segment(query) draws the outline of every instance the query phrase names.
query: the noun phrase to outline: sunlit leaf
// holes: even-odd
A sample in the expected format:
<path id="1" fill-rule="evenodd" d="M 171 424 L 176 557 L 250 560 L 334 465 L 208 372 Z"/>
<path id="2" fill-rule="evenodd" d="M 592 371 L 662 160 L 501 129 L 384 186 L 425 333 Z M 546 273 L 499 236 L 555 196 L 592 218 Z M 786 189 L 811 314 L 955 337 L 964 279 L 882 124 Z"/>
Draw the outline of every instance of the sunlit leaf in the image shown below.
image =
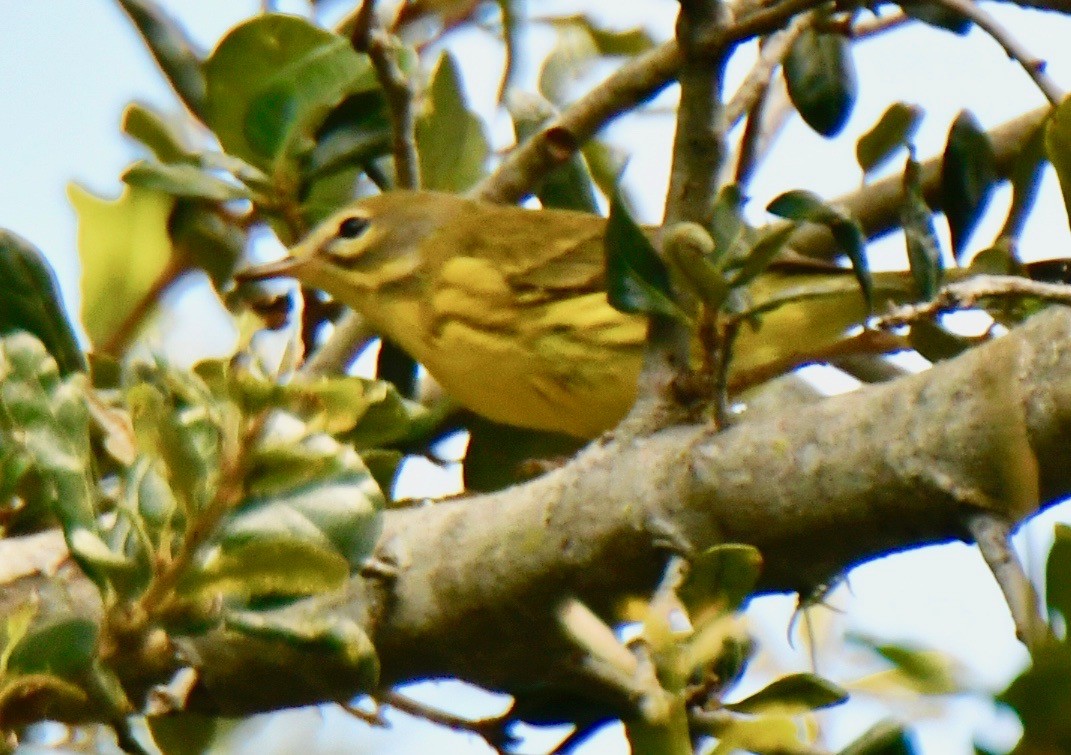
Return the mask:
<path id="1" fill-rule="evenodd" d="M 923 109 L 917 105 L 901 102 L 897 102 L 889 106 L 874 126 L 859 139 L 856 145 L 856 154 L 857 160 L 864 173 L 868 173 L 886 162 L 900 149 L 910 142 L 920 123 L 923 115 Z"/>
<path id="2" fill-rule="evenodd" d="M 126 170 L 121 178 L 127 184 L 179 197 L 197 198 L 213 201 L 225 201 L 249 198 L 250 192 L 244 187 L 227 181 L 194 165 L 186 163 L 171 164 L 139 161 Z"/>
<path id="3" fill-rule="evenodd" d="M 207 87 L 206 121 L 227 151 L 260 167 L 270 167 L 280 159 L 306 153 L 314 146 L 312 136 L 330 110 L 347 95 L 377 88 L 376 79 L 368 58 L 355 52 L 347 39 L 333 34 L 297 16 L 282 14 L 262 14 L 232 29 L 221 41 L 204 65 Z"/>
<path id="4" fill-rule="evenodd" d="M 138 141 L 148 148 L 159 161 L 166 163 L 187 162 L 195 160 L 196 156 L 191 153 L 185 139 L 168 119 L 146 105 L 133 102 L 124 109 L 121 125 L 122 131 Z"/>
<path id="5" fill-rule="evenodd" d="M 416 125 L 416 137 L 420 160 L 422 187 L 429 190 L 462 191 L 471 187 L 484 175 L 490 149 L 483 122 L 468 108 L 457 63 L 449 53 L 443 53 L 430 80 L 426 110 Z"/>
<path id="6" fill-rule="evenodd" d="M 78 216 L 78 246 L 82 269 L 82 313 L 84 325 L 92 343 L 98 348 L 107 345 L 132 312 L 159 280 L 167 267 L 172 252 L 166 226 L 175 199 L 160 192 L 134 187 L 127 187 L 117 200 L 108 200 L 96 196 L 76 184 L 70 184 L 68 196 Z"/>
<path id="7" fill-rule="evenodd" d="M 736 703 L 726 704 L 726 708 L 735 712 L 754 714 L 771 712 L 786 713 L 791 715 L 841 704 L 848 699 L 848 693 L 837 685 L 815 674 L 797 673 L 779 678 L 759 691 Z"/>

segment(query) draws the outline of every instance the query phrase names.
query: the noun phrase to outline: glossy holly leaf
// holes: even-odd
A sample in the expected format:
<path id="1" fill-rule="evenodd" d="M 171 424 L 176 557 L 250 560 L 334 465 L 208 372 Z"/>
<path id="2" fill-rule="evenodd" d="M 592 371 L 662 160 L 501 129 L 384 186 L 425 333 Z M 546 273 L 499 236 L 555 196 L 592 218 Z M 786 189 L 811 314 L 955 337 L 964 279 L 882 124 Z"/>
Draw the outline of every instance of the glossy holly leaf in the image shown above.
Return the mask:
<path id="1" fill-rule="evenodd" d="M 19 331 L 29 332 L 41 341 L 55 360 L 62 374 L 87 370 L 87 362 L 67 317 L 59 287 L 51 267 L 41 252 L 28 241 L 9 231 L 0 228 L 0 336 Z"/>
<path id="2" fill-rule="evenodd" d="M 841 751 L 837 755 L 915 755 L 917 749 L 912 737 L 905 730 L 901 724 L 891 721 L 883 721 L 874 726 Z"/>
<path id="3" fill-rule="evenodd" d="M 866 237 L 858 221 L 840 209 L 826 203 L 814 193 L 803 190 L 793 190 L 777 196 L 767 207 L 768 212 L 783 218 L 800 222 L 811 222 L 826 225 L 833 237 L 839 250 L 848 257 L 868 308 L 872 307 L 874 299 L 874 285 L 865 251 Z"/>
<path id="4" fill-rule="evenodd" d="M 122 115 L 121 130 L 147 147 L 159 161 L 165 163 L 194 162 L 197 158 L 189 149 L 185 139 L 176 127 L 164 116 L 147 106 L 139 103 L 132 103 L 126 107 Z"/>
<path id="5" fill-rule="evenodd" d="M 972 27 L 972 21 L 961 13 L 940 3 L 929 0 L 902 0 L 898 4 L 908 16 L 935 27 L 940 28 L 961 36 L 966 35 Z"/>
<path id="6" fill-rule="evenodd" d="M 131 20 L 174 90 L 189 110 L 201 120 L 206 119 L 206 82 L 199 55 L 183 28 L 165 13 L 163 9 L 153 0 L 117 0 L 120 6 Z"/>
<path id="7" fill-rule="evenodd" d="M 632 218 L 619 194 L 612 198 L 605 239 L 608 299 L 613 307 L 625 313 L 659 315 L 683 319 L 688 319 L 673 300 L 669 272 L 648 237 Z"/>
<path id="8" fill-rule="evenodd" d="M 949 133 L 942 160 L 941 175 L 941 205 L 948 221 L 952 241 L 953 253 L 957 260 L 961 259 L 971 235 L 983 215 L 998 177 L 993 148 L 988 136 L 968 111 L 962 111 L 954 121 Z"/>
<path id="9" fill-rule="evenodd" d="M 421 179 L 423 189 L 459 192 L 471 187 L 484 176 L 486 163 L 490 155 L 490 147 L 482 120 L 468 108 L 457 63 L 449 53 L 443 53 L 431 77 L 425 112 L 416 123 L 416 140 L 420 157 Z"/>
<path id="10" fill-rule="evenodd" d="M 1071 218 L 1071 96 L 1067 96 L 1052 112 L 1045 127 L 1045 141 L 1046 153 L 1057 173 L 1068 217 Z"/>
<path id="11" fill-rule="evenodd" d="M 849 118 L 856 99 L 856 74 L 849 41 L 843 34 L 816 30 L 813 26 L 807 28 L 794 42 L 783 63 L 785 79 L 792 102 L 806 123 L 822 136 L 831 137 L 839 133 Z"/>
<path id="12" fill-rule="evenodd" d="M 76 184 L 70 184 L 67 194 L 78 216 L 78 247 L 82 268 L 82 320 L 92 344 L 99 349 L 109 344 L 137 306 L 160 280 L 168 264 L 172 251 L 167 229 L 174 199 L 160 192 L 128 186 L 117 200 L 107 200 L 94 195 Z"/>
<path id="13" fill-rule="evenodd" d="M 944 271 L 940 245 L 933 222 L 932 213 L 924 198 L 921 182 L 921 168 L 913 157 L 908 157 L 903 178 L 904 192 L 904 204 L 901 210 L 901 217 L 910 268 L 917 285 L 920 297 L 925 300 L 933 299 L 941 285 Z"/>
<path id="14" fill-rule="evenodd" d="M 206 121 L 215 133 L 226 151 L 261 168 L 270 168 L 281 160 L 308 153 L 314 146 L 313 135 L 331 109 L 339 104 L 347 95 L 379 88 L 368 58 L 355 52 L 347 39 L 329 32 L 297 16 L 269 13 L 260 15 L 232 29 L 220 42 L 204 65 L 207 87 Z"/>
<path id="15" fill-rule="evenodd" d="M 725 708 L 739 713 L 758 714 L 774 712 L 792 715 L 834 706 L 848 700 L 848 692 L 832 682 L 814 674 L 806 673 L 796 673 L 777 679 L 761 690 L 736 703 L 726 704 Z"/>
<path id="16" fill-rule="evenodd" d="M 856 146 L 856 154 L 857 160 L 864 173 L 868 173 L 884 164 L 900 149 L 910 143 L 921 121 L 924 111 L 917 105 L 902 102 L 898 102 L 889 106 L 875 125 L 858 140 Z"/>

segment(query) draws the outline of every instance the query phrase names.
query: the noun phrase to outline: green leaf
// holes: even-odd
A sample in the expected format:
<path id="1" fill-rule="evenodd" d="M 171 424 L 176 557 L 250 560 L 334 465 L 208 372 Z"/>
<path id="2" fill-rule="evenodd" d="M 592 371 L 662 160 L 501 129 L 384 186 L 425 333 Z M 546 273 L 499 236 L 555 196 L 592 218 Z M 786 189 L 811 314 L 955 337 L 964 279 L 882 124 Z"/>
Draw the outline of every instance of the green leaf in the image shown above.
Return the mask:
<path id="1" fill-rule="evenodd" d="M 743 218 L 744 197 L 739 184 L 726 184 L 720 189 L 713 205 L 709 230 L 715 246 L 714 253 L 711 260 L 719 269 L 738 258 L 740 250 L 753 242 L 755 233 Z"/>
<path id="2" fill-rule="evenodd" d="M 942 160 L 941 177 L 941 205 L 948 221 L 951 234 L 953 253 L 958 261 L 962 257 L 967 243 L 986 209 L 992 190 L 998 178 L 993 147 L 987 134 L 968 111 L 962 111 L 957 117 L 950 130 Z"/>
<path id="3" fill-rule="evenodd" d="M 911 155 L 906 162 L 903 180 L 904 190 L 904 204 L 901 210 L 901 217 L 910 268 L 922 299 L 929 300 L 936 296 L 942 282 L 944 269 L 939 240 L 934 227 L 932 214 L 925 200 L 921 183 L 921 168 Z"/>
<path id="4" fill-rule="evenodd" d="M 1057 173 L 1068 217 L 1071 219 L 1071 95 L 1068 95 L 1052 112 L 1045 127 L 1045 146 L 1047 155 Z"/>
<path id="5" fill-rule="evenodd" d="M 697 614 L 708 606 L 715 605 L 725 613 L 741 606 L 754 587 L 760 573 L 762 564 L 761 554 L 753 546 L 738 544 L 721 544 L 710 548 L 692 559 L 687 577 L 677 592 L 691 614 Z"/>
<path id="6" fill-rule="evenodd" d="M 308 153 L 314 146 L 313 135 L 330 110 L 350 94 L 376 89 L 378 85 L 370 61 L 354 51 L 348 40 L 324 30 L 297 16 L 270 13 L 260 15 L 232 29 L 218 45 L 204 65 L 207 87 L 206 121 L 227 151 L 261 168 L 271 168 L 281 161 Z"/>
<path id="7" fill-rule="evenodd" d="M 865 251 L 866 237 L 859 222 L 838 208 L 827 204 L 818 196 L 806 190 L 794 190 L 779 195 L 767 207 L 768 212 L 789 220 L 812 222 L 826 225 L 833 237 L 839 250 L 848 257 L 868 308 L 872 308 L 874 285 Z"/>
<path id="8" fill-rule="evenodd" d="M 149 107 L 139 103 L 132 103 L 126 107 L 122 115 L 121 130 L 147 147 L 158 160 L 165 163 L 192 162 L 196 160 L 196 156 L 190 151 L 183 137 L 166 118 Z"/>
<path id="9" fill-rule="evenodd" d="M 379 662 L 370 639 L 356 622 L 345 618 L 333 616 L 310 616 L 303 614 L 276 612 L 228 611 L 225 617 L 225 628 L 267 642 L 281 643 L 288 649 L 315 655 L 323 655 L 346 661 L 352 669 L 348 674 L 355 692 L 371 692 L 375 690 L 379 674 Z"/>
<path id="10" fill-rule="evenodd" d="M 123 172 L 122 180 L 130 185 L 161 192 L 178 197 L 196 198 L 218 202 L 250 198 L 250 192 L 246 187 L 225 181 L 219 177 L 197 166 L 186 163 L 170 164 L 139 161 Z"/>
<path id="11" fill-rule="evenodd" d="M 752 246 L 748 249 L 738 270 L 730 285 L 734 288 L 746 285 L 764 272 L 773 260 L 784 250 L 791 235 L 797 230 L 795 222 L 766 229 L 760 233 Z"/>
<path id="12" fill-rule="evenodd" d="M 713 239 L 703 227 L 694 223 L 686 222 L 672 225 L 662 234 L 662 252 L 669 266 L 676 274 L 676 282 L 691 291 L 707 306 L 715 310 L 720 309 L 730 294 L 730 285 L 725 276 L 711 261 L 714 256 L 715 247 Z"/>
<path id="13" fill-rule="evenodd" d="M 567 161 L 553 170 L 538 186 L 535 192 L 544 208 L 568 209 L 597 214 L 600 210 L 593 179 L 583 153 L 578 151 L 573 153 Z M 524 142 L 538 134 L 557 114 L 553 106 L 541 97 L 533 94 L 511 93 L 506 104 L 513 121 L 518 143 Z"/>
<path id="14" fill-rule="evenodd" d="M 957 11 L 942 4 L 931 0 L 902 0 L 898 3 L 906 14 L 910 17 L 935 27 L 940 28 L 961 36 L 966 35 L 972 27 L 972 21 Z"/>
<path id="15" fill-rule="evenodd" d="M 0 336 L 21 330 L 31 333 L 41 341 L 55 360 L 62 374 L 87 370 L 87 362 L 67 317 L 60 290 L 51 267 L 41 252 L 29 242 L 10 231 L 0 229 Z"/>
<path id="16" fill-rule="evenodd" d="M 848 692 L 832 682 L 814 674 L 806 673 L 796 673 L 778 679 L 759 691 L 739 702 L 725 705 L 726 709 L 739 713 L 756 714 L 771 712 L 779 712 L 797 714 L 840 704 L 848 700 Z"/>
<path id="17" fill-rule="evenodd" d="M 909 333 L 909 343 L 920 355 L 932 362 L 936 362 L 951 359 L 969 349 L 972 345 L 970 340 L 949 331 L 938 323 L 925 319 L 912 323 Z"/>
<path id="18" fill-rule="evenodd" d="M 1011 707 L 1019 717 L 1024 727 L 1024 740 L 1037 752 L 1066 752 L 1071 750 L 1071 647 L 1066 643 L 1046 646 L 1034 653 L 1033 664 L 1015 679 L 1004 692 L 997 696 L 997 700 Z"/>
<path id="19" fill-rule="evenodd" d="M 868 173 L 886 162 L 901 148 L 907 145 L 912 139 L 921 121 L 924 111 L 917 105 L 898 102 L 889 106 L 875 125 L 858 140 L 856 146 L 856 154 L 857 160 L 864 173 Z"/>
<path id="20" fill-rule="evenodd" d="M 392 138 L 390 121 L 385 99 L 380 91 L 368 91 L 350 95 L 331 111 L 316 134 L 316 145 L 309 155 L 303 177 L 304 181 L 311 183 L 349 169 L 362 167 L 377 158 L 390 153 Z M 352 196 L 352 185 L 348 197 L 340 197 L 334 210 Z"/>
<path id="21" fill-rule="evenodd" d="M 96 647 L 99 631 L 97 625 L 87 619 L 67 618 L 36 627 L 29 632 L 13 649 L 8 661 L 8 671 L 24 674 L 54 674 L 68 679 L 81 675 L 90 669 L 96 654 Z"/>
<path id="22" fill-rule="evenodd" d="M 168 16 L 154 0 L 118 0 L 120 6 L 132 21 L 177 95 L 191 112 L 202 120 L 206 118 L 206 84 L 200 58 L 191 41 L 181 26 Z"/>
<path id="23" fill-rule="evenodd" d="M 1046 603 L 1050 612 L 1057 612 L 1063 617 L 1066 624 L 1071 628 L 1071 526 L 1057 522 L 1055 529 L 1055 539 L 1047 560 L 1046 573 Z"/>
<path id="24" fill-rule="evenodd" d="M 36 520 L 46 510 L 59 520 L 73 554 L 90 576 L 100 582 L 102 574 L 81 558 L 73 537 L 80 532 L 96 533 L 95 497 L 89 434 L 89 418 L 83 393 L 84 377 L 76 373 L 64 379 L 60 377 L 56 363 L 37 339 L 25 333 L 17 333 L 0 338 L 0 448 L 19 457 L 18 471 L 22 481 L 32 480 L 34 484 L 21 488 L 27 516 Z"/>
<path id="25" fill-rule="evenodd" d="M 864 637 L 852 636 L 851 640 L 868 647 L 893 665 L 900 676 L 901 682 L 920 694 L 933 695 L 941 695 L 950 694 L 961 690 L 961 686 L 954 677 L 952 665 L 947 655 L 939 652 L 920 649 L 901 644 L 887 644 L 874 642 Z"/>
<path id="26" fill-rule="evenodd" d="M 674 302 L 668 270 L 645 233 L 632 218 L 619 194 L 612 198 L 605 236 L 605 241 L 608 299 L 611 305 L 621 312 L 664 316 L 687 320 L 686 316 Z"/>
<path id="27" fill-rule="evenodd" d="M 176 202 L 169 221 L 169 229 L 175 256 L 181 260 L 183 268 L 196 268 L 206 273 L 217 290 L 222 290 L 231 279 L 238 261 L 244 253 L 247 239 L 246 232 L 233 223 L 224 219 L 217 207 L 203 201 L 183 199 Z"/>
<path id="28" fill-rule="evenodd" d="M 289 434 L 305 432 L 296 425 L 291 432 L 267 439 L 254 454 L 246 483 L 249 492 L 241 507 L 228 516 L 207 547 L 201 552 L 196 566 L 179 586 L 187 595 L 204 591 L 221 591 L 243 595 L 305 595 L 338 588 L 371 552 L 379 533 L 384 496 L 358 455 L 350 448 L 339 445 L 326 436 L 313 434 L 294 439 Z"/>
<path id="29" fill-rule="evenodd" d="M 832 137 L 839 133 L 849 118 L 856 98 L 856 75 L 849 42 L 844 35 L 832 32 L 818 31 L 811 25 L 796 39 L 784 61 L 783 68 L 790 98 L 804 120 L 810 127 L 823 136 Z"/>
<path id="30" fill-rule="evenodd" d="M 174 199 L 160 192 L 128 186 L 117 200 L 107 200 L 94 195 L 76 184 L 68 186 L 68 196 L 78 216 L 78 247 L 82 268 L 82 319 L 91 342 L 99 349 L 109 344 L 116 333 L 138 305 L 158 282 L 167 267 L 172 252 L 167 227 Z"/>
<path id="31" fill-rule="evenodd" d="M 458 67 L 452 56 L 444 52 L 440 58 L 429 83 L 426 110 L 416 123 L 416 138 L 420 160 L 422 189 L 456 192 L 467 190 L 483 177 L 490 150 L 483 122 L 468 108 Z"/>
<path id="32" fill-rule="evenodd" d="M 161 716 L 151 716 L 144 719 L 151 733 L 153 740 L 163 755 L 202 755 L 211 751 L 210 746 L 216 737 L 219 729 L 220 719 L 200 714 L 191 713 L 183 711 Z"/>
<path id="33" fill-rule="evenodd" d="M 890 721 L 882 721 L 874 726 L 841 751 L 838 755 L 915 755 L 917 749 L 911 736 L 906 732 L 901 724 Z"/>

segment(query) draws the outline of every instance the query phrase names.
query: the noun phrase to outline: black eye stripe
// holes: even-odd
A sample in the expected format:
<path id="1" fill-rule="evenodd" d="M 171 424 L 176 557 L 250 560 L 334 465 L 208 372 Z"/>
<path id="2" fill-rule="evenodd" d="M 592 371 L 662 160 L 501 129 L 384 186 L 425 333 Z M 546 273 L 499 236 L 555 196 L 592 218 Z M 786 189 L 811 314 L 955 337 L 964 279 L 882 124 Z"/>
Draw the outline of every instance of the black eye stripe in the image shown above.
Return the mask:
<path id="1" fill-rule="evenodd" d="M 339 225 L 337 232 L 337 237 L 348 239 L 354 239 L 360 236 L 366 230 L 370 223 L 369 219 L 355 216 L 351 216 L 342 220 Z"/>

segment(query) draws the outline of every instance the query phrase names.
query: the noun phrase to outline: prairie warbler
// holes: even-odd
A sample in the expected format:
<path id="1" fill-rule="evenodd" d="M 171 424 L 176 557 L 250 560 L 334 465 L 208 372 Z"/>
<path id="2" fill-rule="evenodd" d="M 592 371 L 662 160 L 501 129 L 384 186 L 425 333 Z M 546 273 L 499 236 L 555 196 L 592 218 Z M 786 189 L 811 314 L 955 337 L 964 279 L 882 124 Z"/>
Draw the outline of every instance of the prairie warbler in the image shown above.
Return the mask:
<path id="1" fill-rule="evenodd" d="M 497 422 L 591 438 L 622 419 L 633 402 L 645 336 L 645 318 L 616 311 L 607 301 L 604 285 L 603 217 L 563 210 L 535 210 L 481 203 L 450 194 L 397 191 L 361 199 L 328 219 L 280 261 L 252 268 L 238 276 L 245 280 L 287 276 L 324 291 L 361 313 L 375 330 L 388 336 L 422 364 L 452 396 L 473 411 Z M 737 370 L 755 367 L 834 340 L 867 315 L 863 300 L 851 272 L 816 262 L 812 265 L 776 265 L 751 284 L 747 293 L 757 304 L 800 287 L 828 287 L 828 295 L 810 296 L 805 306 L 786 305 L 765 314 L 758 329 L 742 328 L 732 366 Z M 909 275 L 877 276 L 875 300 L 904 299 L 912 287 Z"/>

